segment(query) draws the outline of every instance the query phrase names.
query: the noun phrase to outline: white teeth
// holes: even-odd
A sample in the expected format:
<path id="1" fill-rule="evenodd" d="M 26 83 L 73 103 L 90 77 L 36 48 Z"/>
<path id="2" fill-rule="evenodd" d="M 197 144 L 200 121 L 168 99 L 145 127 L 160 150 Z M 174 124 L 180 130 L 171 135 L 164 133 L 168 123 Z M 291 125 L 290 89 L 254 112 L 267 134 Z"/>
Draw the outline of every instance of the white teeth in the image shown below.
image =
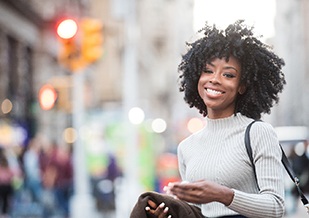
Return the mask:
<path id="1" fill-rule="evenodd" d="M 211 89 L 206 89 L 207 92 L 214 94 L 222 94 L 222 92 Z"/>

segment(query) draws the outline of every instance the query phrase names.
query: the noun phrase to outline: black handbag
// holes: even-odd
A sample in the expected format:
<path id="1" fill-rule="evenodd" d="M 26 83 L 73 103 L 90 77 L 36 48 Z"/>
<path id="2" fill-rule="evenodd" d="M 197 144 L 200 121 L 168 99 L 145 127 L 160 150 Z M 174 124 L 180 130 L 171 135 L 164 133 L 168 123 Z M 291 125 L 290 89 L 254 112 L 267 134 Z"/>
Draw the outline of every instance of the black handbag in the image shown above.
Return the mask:
<path id="1" fill-rule="evenodd" d="M 297 176 L 295 176 L 295 174 L 287 157 L 280 143 L 279 145 L 282 152 L 282 158 L 281 160 L 288 174 L 295 185 L 299 195 L 303 204 L 307 210 L 307 213 L 309 213 L 309 205 L 308 200 L 305 196 L 303 192 L 300 187 L 300 182 Z M 256 180 L 257 181 L 256 171 L 255 166 L 253 160 L 251 144 L 250 139 L 250 134 L 249 134 L 252 124 L 257 121 L 262 121 L 260 120 L 256 120 L 252 122 L 247 126 L 245 134 L 245 144 L 248 155 L 252 164 L 253 170 Z"/>

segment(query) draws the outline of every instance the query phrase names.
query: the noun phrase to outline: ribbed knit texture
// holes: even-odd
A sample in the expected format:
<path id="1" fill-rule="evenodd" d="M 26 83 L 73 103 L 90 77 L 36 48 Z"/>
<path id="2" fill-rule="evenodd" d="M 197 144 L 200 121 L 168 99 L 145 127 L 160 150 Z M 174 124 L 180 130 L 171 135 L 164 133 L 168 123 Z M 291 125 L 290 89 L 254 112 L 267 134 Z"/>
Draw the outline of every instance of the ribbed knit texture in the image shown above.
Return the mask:
<path id="1" fill-rule="evenodd" d="M 251 143 L 252 149 L 260 192 L 258 189 L 251 164 L 245 147 L 244 140 L 245 129 L 252 120 L 239 113 L 230 117 L 221 119 L 212 119 L 206 118 L 206 125 L 202 130 L 188 137 L 179 144 L 178 151 L 179 168 L 182 180 L 189 181 L 195 181 L 203 179 L 213 181 L 233 189 L 235 194 L 232 203 L 227 207 L 221 203 L 215 202 L 201 205 L 203 215 L 207 217 L 214 217 L 237 214 L 256 218 L 282 217 L 284 212 L 284 195 L 283 168 L 281 162 L 281 151 L 279 147 L 278 139 L 273 127 L 269 124 L 264 122 L 258 122 L 254 123 L 250 131 Z"/>

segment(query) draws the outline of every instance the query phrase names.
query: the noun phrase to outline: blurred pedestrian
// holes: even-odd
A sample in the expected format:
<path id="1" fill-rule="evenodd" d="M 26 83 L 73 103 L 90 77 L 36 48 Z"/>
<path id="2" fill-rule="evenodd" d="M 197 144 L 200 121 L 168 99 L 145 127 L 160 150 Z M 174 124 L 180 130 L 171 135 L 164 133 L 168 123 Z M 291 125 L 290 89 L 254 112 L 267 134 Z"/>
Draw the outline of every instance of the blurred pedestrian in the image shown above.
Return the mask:
<path id="1" fill-rule="evenodd" d="M 64 215 L 64 217 L 69 217 L 70 213 L 69 208 L 69 204 L 72 192 L 73 186 L 73 170 L 71 154 L 70 149 L 66 148 L 68 147 L 61 146 L 57 149 L 57 151 L 56 155 L 54 159 L 52 159 L 51 166 L 55 166 L 56 172 L 56 177 L 54 187 L 56 196 L 57 204 L 61 211 Z"/>
<path id="2" fill-rule="evenodd" d="M 40 156 L 41 146 L 40 142 L 38 138 L 34 138 L 30 140 L 23 157 L 24 170 L 25 176 L 25 185 L 26 189 L 30 192 L 32 199 L 35 202 L 40 202 L 40 198 L 42 193 L 42 188 L 41 171 L 39 158 Z"/>
<path id="3" fill-rule="evenodd" d="M 180 91 L 184 91 L 184 99 L 190 107 L 195 107 L 206 119 L 206 126 L 198 132 L 193 134 L 181 142 L 178 147 L 178 155 L 179 169 L 182 181 L 168 184 L 165 189 L 168 195 L 151 192 L 142 193 L 131 214 L 131 218 L 156 217 L 160 218 L 173 217 L 198 218 L 207 217 L 282 217 L 284 213 L 284 185 L 283 168 L 281 162 L 282 153 L 279 144 L 278 138 L 274 129 L 271 125 L 265 122 L 255 122 L 250 131 L 253 161 L 251 162 L 244 143 L 246 127 L 253 121 L 261 118 L 262 113 L 269 113 L 271 108 L 279 99 L 278 95 L 283 89 L 285 82 L 284 76 L 282 72 L 283 60 L 273 53 L 272 49 L 254 36 L 253 28 L 246 26 L 243 21 L 238 21 L 221 30 L 214 26 L 206 26 L 200 31 L 204 33 L 202 37 L 196 41 L 188 44 L 190 50 L 183 56 L 179 67 Z"/>
<path id="4" fill-rule="evenodd" d="M 52 163 L 53 160 L 56 155 L 57 151 L 57 144 L 55 143 L 47 143 L 43 145 L 41 154 L 40 155 L 39 161 L 41 169 L 42 190 L 42 194 L 41 198 L 43 206 L 44 214 L 44 218 L 46 217 L 47 218 L 52 217 L 55 215 L 57 207 L 56 203 L 55 194 L 55 183 L 57 174 L 57 170 L 56 168 Z"/>
<path id="5" fill-rule="evenodd" d="M 4 148 L 0 148 L 0 192 L 1 214 L 5 216 L 7 216 L 10 211 L 12 197 L 14 193 L 13 184 L 12 185 L 13 181 L 14 174 L 12 170 L 9 165 L 8 160 L 6 156 Z"/>
<path id="6" fill-rule="evenodd" d="M 46 203 L 50 204 L 50 207 L 53 208 L 53 207 L 58 210 L 52 212 L 57 214 L 65 217 L 69 217 L 70 212 L 69 207 L 70 198 L 72 193 L 73 185 L 73 170 L 72 163 L 71 152 L 69 148 L 64 146 L 59 146 L 55 143 L 48 149 L 44 151 L 46 152 L 41 156 L 41 160 L 43 175 L 43 182 L 45 190 L 45 197 Z M 54 200 L 54 205 L 51 205 L 51 200 Z"/>
<path id="7" fill-rule="evenodd" d="M 114 211 L 116 206 L 116 194 L 115 192 L 116 184 L 115 184 L 117 179 L 122 176 L 122 172 L 117 163 L 117 160 L 114 154 L 110 153 L 109 155 L 108 153 L 108 164 L 105 172 L 101 175 L 93 178 L 94 186 L 94 195 L 97 199 L 97 204 L 98 208 L 104 212 L 104 213 Z"/>

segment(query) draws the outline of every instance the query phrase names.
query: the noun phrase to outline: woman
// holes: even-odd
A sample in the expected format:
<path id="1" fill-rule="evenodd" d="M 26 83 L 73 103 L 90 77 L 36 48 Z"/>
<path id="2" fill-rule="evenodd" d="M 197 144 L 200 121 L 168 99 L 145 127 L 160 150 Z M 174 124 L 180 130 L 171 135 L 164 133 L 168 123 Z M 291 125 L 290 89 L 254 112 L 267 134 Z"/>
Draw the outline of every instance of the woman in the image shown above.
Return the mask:
<path id="1" fill-rule="evenodd" d="M 244 144 L 244 135 L 246 127 L 254 120 L 260 119 L 262 113 L 270 113 L 270 108 L 279 100 L 278 95 L 283 89 L 285 81 L 281 68 L 285 62 L 271 51 L 269 47 L 253 36 L 252 28 L 246 27 L 242 21 L 238 21 L 221 31 L 214 26 L 206 26 L 203 30 L 205 36 L 192 43 L 188 43 L 189 50 L 183 57 L 179 66 L 180 76 L 180 91 L 184 92 L 184 100 L 192 107 L 197 108 L 202 115 L 206 117 L 206 125 L 202 130 L 190 136 L 180 143 L 178 150 L 179 169 L 183 182 L 169 184 L 165 189 L 168 195 L 162 195 L 150 192 L 141 195 L 131 214 L 131 217 L 156 217 L 160 218 L 171 217 L 282 217 L 284 213 L 284 193 L 283 174 L 281 162 L 281 152 L 276 134 L 272 126 L 264 122 L 258 122 L 253 125 L 250 132 L 254 163 L 256 170 L 256 178 Z M 175 210 L 176 205 L 182 205 Z M 144 212 L 140 212 L 143 207 Z"/>

